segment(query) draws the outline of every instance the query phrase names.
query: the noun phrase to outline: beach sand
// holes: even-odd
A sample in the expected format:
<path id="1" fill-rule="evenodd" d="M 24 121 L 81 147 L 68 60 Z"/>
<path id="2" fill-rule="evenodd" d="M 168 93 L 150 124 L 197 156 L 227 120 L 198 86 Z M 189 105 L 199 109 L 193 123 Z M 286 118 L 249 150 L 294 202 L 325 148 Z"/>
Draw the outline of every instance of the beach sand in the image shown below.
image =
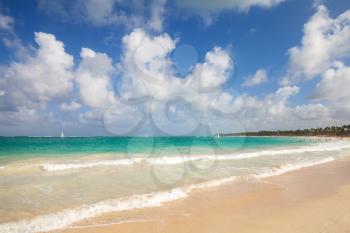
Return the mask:
<path id="1" fill-rule="evenodd" d="M 350 232 L 350 159 L 343 159 L 334 162 L 292 172 L 279 176 L 262 179 L 256 182 L 242 182 L 234 183 L 210 190 L 194 192 L 187 198 L 166 204 L 160 207 L 122 212 L 112 213 L 82 222 L 75 228 L 63 230 L 57 232 L 71 233 L 132 232 L 150 232 L 154 233 L 161 232 L 192 232 L 211 233 L 218 232 L 223 233 L 227 232 L 254 233 L 287 233 L 291 232 L 316 233 L 335 233 Z"/>

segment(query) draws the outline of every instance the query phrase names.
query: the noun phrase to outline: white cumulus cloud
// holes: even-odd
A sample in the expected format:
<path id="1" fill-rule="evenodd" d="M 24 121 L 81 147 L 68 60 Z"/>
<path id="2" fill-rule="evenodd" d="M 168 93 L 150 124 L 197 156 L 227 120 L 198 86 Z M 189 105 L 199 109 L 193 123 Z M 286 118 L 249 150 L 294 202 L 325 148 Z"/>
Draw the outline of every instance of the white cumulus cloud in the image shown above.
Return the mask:
<path id="1" fill-rule="evenodd" d="M 23 60 L 19 62 L 13 62 L 3 73 L 3 77 L 0 82 L 0 89 L 6 90 L 6 93 L 1 98 L 2 107 L 10 106 L 11 108 L 15 108 L 19 106 L 44 106 L 48 101 L 61 99 L 69 97 L 73 87 L 73 77 L 72 73 L 73 63 L 73 57 L 65 52 L 64 45 L 61 41 L 58 41 L 54 35 L 41 32 L 35 33 L 35 40 L 38 46 L 33 55 L 27 57 Z"/>
<path id="2" fill-rule="evenodd" d="M 316 87 L 312 95 L 313 98 L 320 99 L 324 99 L 333 100 L 345 98 L 350 98 L 350 94 L 349 90 L 350 84 L 350 67 L 345 66 L 343 63 L 339 62 L 334 64 L 334 65 L 323 73 L 321 81 L 317 83 Z"/>
<path id="3" fill-rule="evenodd" d="M 92 108 L 105 108 L 112 105 L 113 106 L 116 102 L 111 81 L 111 76 L 115 71 L 111 58 L 109 58 L 107 54 L 101 53 L 97 53 L 90 49 L 86 48 L 82 48 L 81 53 L 81 61 L 78 68 L 75 73 L 75 78 L 78 85 L 78 90 L 81 101 L 86 105 Z"/>
<path id="4" fill-rule="evenodd" d="M 350 10 L 348 10 L 334 18 L 330 17 L 328 10 L 324 5 L 319 5 L 316 12 L 304 26 L 304 33 L 301 44 L 302 45 L 294 47 L 289 50 L 290 58 L 289 67 L 289 71 L 286 77 L 282 80 L 282 84 L 287 84 L 305 79 L 307 80 L 311 79 L 327 70 L 333 63 L 339 60 L 350 57 Z"/>
<path id="5" fill-rule="evenodd" d="M 267 74 L 266 70 L 262 69 L 258 69 L 255 74 L 247 77 L 242 85 L 243 87 L 247 87 L 256 86 L 262 83 L 267 81 Z"/>

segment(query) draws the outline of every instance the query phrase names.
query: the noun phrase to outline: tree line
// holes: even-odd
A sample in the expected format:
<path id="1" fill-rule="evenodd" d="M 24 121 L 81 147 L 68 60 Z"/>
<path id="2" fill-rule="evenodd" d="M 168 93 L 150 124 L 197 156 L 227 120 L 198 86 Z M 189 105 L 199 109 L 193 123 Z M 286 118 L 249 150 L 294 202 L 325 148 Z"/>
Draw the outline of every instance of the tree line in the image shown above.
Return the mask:
<path id="1" fill-rule="evenodd" d="M 287 130 L 267 131 L 249 132 L 235 133 L 225 134 L 221 134 L 219 135 L 226 136 L 340 136 L 345 137 L 350 136 L 350 125 L 344 125 L 342 126 L 331 126 L 323 128 L 300 129 L 296 130 Z"/>

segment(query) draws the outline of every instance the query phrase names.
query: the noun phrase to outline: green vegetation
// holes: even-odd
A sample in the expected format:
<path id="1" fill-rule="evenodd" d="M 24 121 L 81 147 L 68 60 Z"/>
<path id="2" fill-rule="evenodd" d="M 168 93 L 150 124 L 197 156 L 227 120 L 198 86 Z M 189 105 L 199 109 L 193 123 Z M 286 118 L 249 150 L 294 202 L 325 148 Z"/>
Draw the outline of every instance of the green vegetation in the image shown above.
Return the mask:
<path id="1" fill-rule="evenodd" d="M 225 134 L 221 134 L 219 135 L 226 136 L 341 136 L 345 137 L 350 136 L 350 125 L 346 125 L 338 127 L 334 126 L 322 128 L 317 128 L 298 130 L 288 130 L 280 131 L 282 130 L 274 131 L 267 131 L 251 132 L 235 133 Z"/>

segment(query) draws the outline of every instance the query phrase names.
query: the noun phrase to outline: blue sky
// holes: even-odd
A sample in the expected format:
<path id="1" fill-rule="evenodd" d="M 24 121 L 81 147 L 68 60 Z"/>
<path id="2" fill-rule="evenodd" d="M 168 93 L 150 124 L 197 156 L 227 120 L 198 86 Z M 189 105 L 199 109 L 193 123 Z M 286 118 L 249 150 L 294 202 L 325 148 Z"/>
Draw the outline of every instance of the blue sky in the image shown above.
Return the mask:
<path id="1" fill-rule="evenodd" d="M 208 1 L 159 0 L 141 1 L 105 0 L 10 1 L 2 0 L 0 4 L 0 135 L 59 135 L 62 130 L 71 136 L 114 135 L 186 135 L 270 129 L 291 129 L 344 124 L 349 122 L 350 107 L 347 86 L 350 82 L 350 2 L 343 0 L 307 1 L 293 0 L 264 0 L 250 1 L 234 0 Z"/>

